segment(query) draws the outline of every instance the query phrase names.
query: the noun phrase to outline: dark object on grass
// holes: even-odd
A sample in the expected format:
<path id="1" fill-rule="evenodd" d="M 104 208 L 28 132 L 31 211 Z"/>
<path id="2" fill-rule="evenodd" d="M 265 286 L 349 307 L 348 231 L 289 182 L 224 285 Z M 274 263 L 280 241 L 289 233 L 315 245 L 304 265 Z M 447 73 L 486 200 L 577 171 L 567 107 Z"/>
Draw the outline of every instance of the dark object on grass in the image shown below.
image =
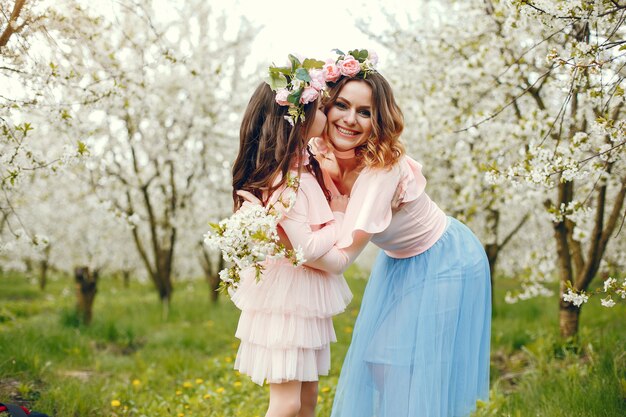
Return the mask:
<path id="1" fill-rule="evenodd" d="M 46 414 L 28 410 L 26 407 L 19 406 L 12 404 L 6 404 L 0 403 L 0 413 L 1 417 L 4 417 L 4 413 L 8 413 L 8 416 L 15 417 L 51 417 Z"/>

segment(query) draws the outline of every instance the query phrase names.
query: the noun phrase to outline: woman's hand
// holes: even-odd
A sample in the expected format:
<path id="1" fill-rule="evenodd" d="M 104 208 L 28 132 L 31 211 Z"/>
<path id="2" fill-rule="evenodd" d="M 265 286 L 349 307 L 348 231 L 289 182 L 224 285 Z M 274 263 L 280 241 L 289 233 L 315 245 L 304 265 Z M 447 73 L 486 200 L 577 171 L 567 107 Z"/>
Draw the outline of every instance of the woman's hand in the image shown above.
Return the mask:
<path id="1" fill-rule="evenodd" d="M 331 195 L 330 206 L 332 211 L 335 212 L 340 212 L 345 213 L 349 201 L 349 197 L 344 195 L 333 195 L 332 197 Z"/>
<path id="2" fill-rule="evenodd" d="M 340 172 L 338 163 L 333 151 L 332 145 L 327 141 L 320 137 L 315 137 L 310 140 L 308 145 L 311 152 L 315 157 L 319 164 L 321 169 L 328 174 L 332 178 L 337 180 L 340 176 Z"/>

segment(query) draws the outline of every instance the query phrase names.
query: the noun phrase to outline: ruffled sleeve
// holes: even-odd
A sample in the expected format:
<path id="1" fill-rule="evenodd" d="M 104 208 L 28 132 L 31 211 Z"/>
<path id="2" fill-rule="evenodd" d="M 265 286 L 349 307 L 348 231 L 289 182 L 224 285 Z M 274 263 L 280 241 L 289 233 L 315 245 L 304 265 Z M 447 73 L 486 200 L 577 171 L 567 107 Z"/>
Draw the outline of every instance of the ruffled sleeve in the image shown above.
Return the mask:
<path id="1" fill-rule="evenodd" d="M 402 172 L 401 186 L 404 188 L 405 192 L 401 202 L 409 202 L 418 198 L 425 190 L 427 181 L 422 172 L 422 165 L 418 162 L 407 156 L 406 156 L 400 161 Z"/>
<path id="2" fill-rule="evenodd" d="M 317 225 L 321 225 L 332 221 L 334 217 L 324 194 L 315 177 L 311 174 L 307 173 L 301 175 L 299 188 L 296 197 L 295 203 L 291 209 L 285 213 L 286 217 L 299 222 L 305 222 L 312 226 Z"/>
<path id="3" fill-rule="evenodd" d="M 350 202 L 346 211 L 337 244 L 337 248 L 346 248 L 352 244 L 355 232 L 359 230 L 371 234 L 380 233 L 388 227 L 392 218 L 392 211 L 391 206 L 394 194 L 399 187 L 402 196 L 400 201 L 405 203 L 416 199 L 425 191 L 426 181 L 421 172 L 421 164 L 406 156 L 390 169 L 366 169 L 360 174 L 353 187 L 350 197 Z"/>
<path id="4" fill-rule="evenodd" d="M 301 249 L 305 260 L 313 260 L 320 257 L 332 248 L 337 238 L 339 227 L 322 190 L 314 177 L 308 173 L 303 173 L 300 179 L 300 185 L 293 206 L 288 211 L 284 212 L 284 216 L 279 223 L 293 247 Z M 317 229 L 320 225 L 324 227 Z M 278 202 L 277 207 L 282 203 Z"/>

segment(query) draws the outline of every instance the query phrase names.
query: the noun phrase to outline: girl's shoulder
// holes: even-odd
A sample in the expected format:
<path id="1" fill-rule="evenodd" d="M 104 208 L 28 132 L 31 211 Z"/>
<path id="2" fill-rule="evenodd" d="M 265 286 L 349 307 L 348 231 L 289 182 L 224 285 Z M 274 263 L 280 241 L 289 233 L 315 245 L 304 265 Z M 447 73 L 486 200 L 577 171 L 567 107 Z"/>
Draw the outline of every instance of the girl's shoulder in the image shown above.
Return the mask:
<path id="1" fill-rule="evenodd" d="M 298 175 L 297 188 L 297 192 L 295 192 L 295 200 L 292 208 L 286 213 L 287 217 L 303 222 L 311 224 L 323 224 L 330 221 L 334 218 L 325 195 L 315 176 L 308 171 L 304 171 L 299 174 L 296 172 L 290 172 L 290 175 Z"/>

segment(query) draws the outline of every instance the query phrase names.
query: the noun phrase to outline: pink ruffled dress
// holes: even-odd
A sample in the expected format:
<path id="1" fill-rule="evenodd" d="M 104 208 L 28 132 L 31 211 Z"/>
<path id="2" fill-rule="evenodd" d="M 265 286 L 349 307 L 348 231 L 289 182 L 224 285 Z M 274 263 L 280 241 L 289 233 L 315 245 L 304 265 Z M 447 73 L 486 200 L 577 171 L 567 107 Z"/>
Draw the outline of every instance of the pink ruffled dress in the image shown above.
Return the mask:
<path id="1" fill-rule="evenodd" d="M 293 266 L 290 261 L 283 259 L 267 260 L 260 281 L 256 280 L 254 270 L 247 270 L 242 273 L 240 286 L 232 295 L 232 300 L 241 311 L 236 337 L 241 340 L 234 368 L 251 377 L 252 381 L 260 385 L 265 381 L 269 383 L 279 383 L 289 381 L 317 381 L 320 375 L 327 375 L 330 368 L 330 343 L 336 341 L 332 320 L 333 316 L 344 311 L 353 296 L 343 276 L 326 272 L 304 266 Z M 301 176 L 295 203 L 279 223 L 294 248 L 301 247 L 307 261 L 315 260 L 330 250 L 336 241 L 339 226 L 315 177 L 305 171 Z"/>

